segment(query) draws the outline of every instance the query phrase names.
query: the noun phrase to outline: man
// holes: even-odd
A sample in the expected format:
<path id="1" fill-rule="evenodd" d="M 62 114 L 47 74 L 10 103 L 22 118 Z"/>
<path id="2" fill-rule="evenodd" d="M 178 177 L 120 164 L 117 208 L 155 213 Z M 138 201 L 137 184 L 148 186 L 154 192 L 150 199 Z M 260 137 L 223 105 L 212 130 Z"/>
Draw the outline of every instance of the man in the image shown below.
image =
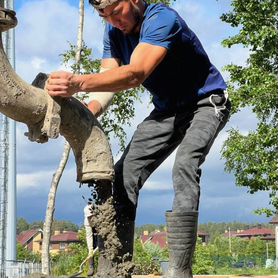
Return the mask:
<path id="1" fill-rule="evenodd" d="M 176 11 L 162 4 L 148 5 L 142 0 L 88 0 L 106 22 L 103 57 L 101 65 L 106 71 L 99 74 L 79 75 L 63 72 L 52 73 L 48 81 L 47 90 L 51 96 L 69 97 L 78 91 L 93 92 L 116 92 L 142 85 L 153 95 L 154 110 L 137 128 L 131 141 L 115 167 L 114 197 L 116 201 L 118 233 L 123 246 L 120 254 L 132 254 L 133 248 L 134 223 L 139 191 L 150 174 L 178 147 L 173 168 L 173 176 L 174 198 L 172 211 L 166 212 L 166 218 L 170 259 L 167 278 L 192 278 L 191 265 L 196 239 L 200 189 L 199 184 L 201 172 L 200 167 L 217 135 L 227 122 L 230 104 L 224 92 L 226 85 L 219 71 L 212 65 L 199 40 Z M 106 277 L 100 274 L 105 268 L 109 269 L 113 263 L 106 258 L 100 261 L 98 277 Z M 97 114 L 101 113 L 102 106 L 96 99 L 90 108 Z M 127 274 L 119 277 L 131 277 Z"/>

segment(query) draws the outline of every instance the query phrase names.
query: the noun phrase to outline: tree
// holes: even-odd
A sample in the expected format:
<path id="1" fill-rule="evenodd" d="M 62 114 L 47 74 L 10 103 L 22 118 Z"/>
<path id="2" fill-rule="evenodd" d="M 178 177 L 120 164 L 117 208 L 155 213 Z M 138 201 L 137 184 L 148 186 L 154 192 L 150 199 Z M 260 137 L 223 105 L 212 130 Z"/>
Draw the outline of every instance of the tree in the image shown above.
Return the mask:
<path id="1" fill-rule="evenodd" d="M 210 245 L 203 245 L 203 244 L 200 239 L 198 239 L 196 245 L 196 247 L 193 260 L 193 268 L 192 270 L 194 274 L 215 274 L 214 263 L 212 259 L 213 249 Z"/>
<path id="2" fill-rule="evenodd" d="M 22 231 L 26 231 L 28 230 L 30 226 L 28 222 L 23 218 L 19 218 L 18 220 L 17 218 L 17 226 L 16 231 L 17 235 L 21 233 Z"/>
<path id="3" fill-rule="evenodd" d="M 231 47 L 234 45 L 240 44 L 249 49 L 250 54 L 245 66 L 240 66 L 231 64 L 226 67 L 230 75 L 230 81 L 228 90 L 232 100 L 233 106 L 233 114 L 246 107 L 251 107 L 252 111 L 257 119 L 257 129 L 246 134 L 242 134 L 238 129 L 230 129 L 229 136 L 223 147 L 222 154 L 226 161 L 225 167 L 228 172 L 234 173 L 236 180 L 236 184 L 240 186 L 246 186 L 251 194 L 260 191 L 265 191 L 269 192 L 270 201 L 268 202 L 276 209 L 263 208 L 256 211 L 259 213 L 266 213 L 268 216 L 278 209 L 278 198 L 277 196 L 278 184 L 277 180 L 278 176 L 278 154 L 277 150 L 278 146 L 277 119 L 277 84 L 278 65 L 277 44 L 278 35 L 277 28 L 277 17 L 278 5 L 276 0 L 233 0 L 232 3 L 233 10 L 221 16 L 222 20 L 228 23 L 233 27 L 239 27 L 239 33 L 222 41 L 224 46 Z"/>
<path id="4" fill-rule="evenodd" d="M 69 143 L 65 141 L 64 150 L 58 168 L 53 176 L 49 193 L 48 198 L 47 207 L 44 226 L 43 229 L 42 255 L 42 273 L 49 275 L 50 273 L 50 251 L 49 253 L 50 248 L 51 228 L 53 220 L 54 214 L 56 195 L 58 186 L 64 170 L 66 166 L 69 156 L 71 148 Z M 84 16 L 84 0 L 79 0 L 79 21 L 78 30 L 77 49 L 75 54 L 76 64 L 80 65 L 83 36 Z M 80 73 L 80 67 L 74 72 Z"/>
<path id="5" fill-rule="evenodd" d="M 17 246 L 17 260 L 28 261 L 36 262 L 40 262 L 40 255 L 38 253 L 34 253 L 27 248 L 22 246 L 22 245 L 18 243 Z"/>

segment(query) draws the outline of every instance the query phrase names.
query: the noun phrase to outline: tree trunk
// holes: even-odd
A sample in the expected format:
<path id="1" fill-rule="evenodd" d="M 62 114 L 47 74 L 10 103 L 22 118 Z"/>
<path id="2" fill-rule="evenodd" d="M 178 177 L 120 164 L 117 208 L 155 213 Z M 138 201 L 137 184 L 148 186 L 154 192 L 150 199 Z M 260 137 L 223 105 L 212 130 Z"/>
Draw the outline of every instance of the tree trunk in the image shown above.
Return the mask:
<path id="1" fill-rule="evenodd" d="M 67 141 L 65 143 L 64 150 L 58 168 L 53 177 L 48 197 L 47 207 L 46 212 L 45 221 L 43 229 L 42 256 L 41 254 L 42 264 L 42 274 L 50 275 L 50 251 L 51 229 L 52 225 L 54 216 L 55 205 L 56 195 L 59 183 L 68 160 L 70 152 L 70 146 Z M 81 54 L 83 37 L 84 15 L 84 0 L 79 0 L 79 22 L 78 29 L 77 48 L 75 60 L 76 60 L 76 65 L 80 63 Z M 80 70 L 77 71 L 80 73 Z"/>
<path id="2" fill-rule="evenodd" d="M 58 130 L 66 138 L 73 150 L 77 167 L 77 181 L 82 182 L 86 182 L 94 180 L 113 180 L 114 173 L 112 156 L 109 144 L 105 135 L 102 130 L 100 125 L 91 112 L 80 102 L 74 98 L 50 98 L 45 91 L 34 87 L 28 84 L 19 77 L 16 74 L 10 65 L 4 52 L 1 37 L 0 40 L 0 112 L 17 121 L 25 123 L 29 128 L 29 139 L 40 142 L 41 138 L 50 137 Z M 12 12 L 2 9 L 0 12 L 0 32 L 6 31 L 16 25 L 16 19 Z M 60 120 L 60 126 L 55 121 L 51 122 L 46 119 L 46 113 L 53 104 L 58 107 Z M 47 134 L 41 128 L 47 126 L 49 127 L 51 132 Z"/>
<path id="3" fill-rule="evenodd" d="M 50 248 L 51 230 L 54 216 L 55 206 L 56 194 L 60 179 L 61 178 L 69 157 L 70 150 L 70 146 L 67 141 L 65 143 L 64 150 L 57 170 L 53 176 L 48 196 L 47 209 L 46 208 L 45 222 L 43 228 L 42 254 L 41 256 L 42 262 L 42 274 L 49 275 L 50 273 L 50 251 L 49 253 Z"/>

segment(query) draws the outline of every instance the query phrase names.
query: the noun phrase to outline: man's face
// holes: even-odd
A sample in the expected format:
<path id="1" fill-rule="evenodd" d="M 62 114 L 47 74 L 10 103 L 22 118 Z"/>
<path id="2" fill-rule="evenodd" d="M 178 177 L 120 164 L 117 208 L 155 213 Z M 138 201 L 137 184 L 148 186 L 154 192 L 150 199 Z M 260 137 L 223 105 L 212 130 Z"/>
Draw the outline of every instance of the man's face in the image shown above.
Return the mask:
<path id="1" fill-rule="evenodd" d="M 120 30 L 125 34 L 133 34 L 139 32 L 141 21 L 141 19 L 143 15 L 140 11 L 140 10 L 135 3 L 137 1 L 131 0 L 121 0 L 101 10 L 98 10 L 100 16 L 102 17 L 109 23 L 113 26 Z"/>

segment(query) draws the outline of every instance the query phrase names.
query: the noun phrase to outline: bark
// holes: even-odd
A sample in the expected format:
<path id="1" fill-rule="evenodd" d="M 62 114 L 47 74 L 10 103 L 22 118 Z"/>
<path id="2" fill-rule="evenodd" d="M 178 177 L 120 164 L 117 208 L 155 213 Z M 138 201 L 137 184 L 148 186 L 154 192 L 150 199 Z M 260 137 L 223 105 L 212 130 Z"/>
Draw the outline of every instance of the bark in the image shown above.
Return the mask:
<path id="1" fill-rule="evenodd" d="M 8 61 L 3 49 L 2 40 L 0 40 L 0 112 L 17 121 L 27 124 L 29 128 L 29 138 L 36 141 L 42 140 L 46 137 L 52 137 L 48 134 L 42 128 L 46 126 L 51 130 L 57 128 L 69 143 L 73 150 L 75 157 L 77 168 L 77 181 L 82 182 L 86 182 L 94 180 L 113 180 L 114 173 L 112 157 L 110 147 L 105 135 L 102 130 L 100 125 L 96 119 L 92 114 L 84 105 L 74 98 L 54 98 L 54 104 L 58 107 L 60 120 L 60 125 L 52 122 L 46 119 L 46 113 L 52 100 L 45 91 L 34 87 L 28 84 L 19 77 L 13 70 Z M 5 31 L 15 25 L 15 19 L 12 13 L 6 11 L 0 11 L 0 32 Z"/>
<path id="2" fill-rule="evenodd" d="M 49 253 L 50 248 L 51 230 L 54 216 L 55 206 L 56 194 L 59 183 L 66 165 L 69 157 L 70 150 L 70 146 L 67 141 L 65 143 L 64 150 L 57 170 L 53 176 L 48 197 L 45 221 L 43 228 L 42 254 L 41 256 L 42 262 L 42 273 L 46 275 L 50 275 L 50 251 Z"/>

